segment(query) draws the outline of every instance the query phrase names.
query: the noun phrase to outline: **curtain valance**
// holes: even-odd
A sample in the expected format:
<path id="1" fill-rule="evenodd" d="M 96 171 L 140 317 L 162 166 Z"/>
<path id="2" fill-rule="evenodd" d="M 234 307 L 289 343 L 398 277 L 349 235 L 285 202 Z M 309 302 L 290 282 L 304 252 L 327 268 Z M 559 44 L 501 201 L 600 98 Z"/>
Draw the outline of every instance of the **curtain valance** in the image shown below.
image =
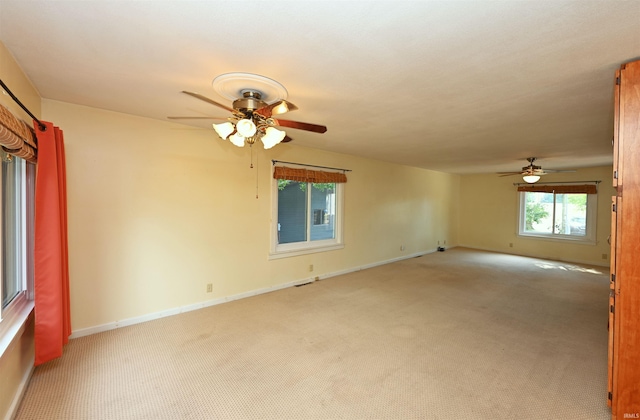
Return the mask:
<path id="1" fill-rule="evenodd" d="M 545 193 L 568 194 L 597 194 L 597 186 L 593 184 L 575 185 L 547 185 L 541 184 L 537 185 L 522 185 L 518 186 L 518 192 L 541 192 Z"/>
<path id="2" fill-rule="evenodd" d="M 345 173 L 339 172 L 332 172 L 313 170 L 302 168 L 296 168 L 280 166 L 275 166 L 273 178 L 300 182 L 321 183 L 346 183 L 347 179 Z"/>
<path id="3" fill-rule="evenodd" d="M 0 145 L 5 152 L 22 158 L 35 164 L 37 160 L 37 143 L 35 139 L 35 132 L 30 126 L 16 117 L 4 106 L 0 105 Z"/>

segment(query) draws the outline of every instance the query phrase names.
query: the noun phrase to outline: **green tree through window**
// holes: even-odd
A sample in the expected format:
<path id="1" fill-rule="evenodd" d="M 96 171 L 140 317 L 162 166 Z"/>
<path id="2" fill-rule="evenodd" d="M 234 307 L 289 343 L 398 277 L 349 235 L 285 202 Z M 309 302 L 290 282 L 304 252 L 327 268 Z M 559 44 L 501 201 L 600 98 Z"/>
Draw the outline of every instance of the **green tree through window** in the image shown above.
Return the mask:
<path id="1" fill-rule="evenodd" d="M 541 203 L 534 201 L 534 197 L 528 194 L 526 201 L 526 208 L 525 212 L 526 216 L 526 230 L 534 230 L 533 223 L 539 223 L 545 218 L 549 215 L 549 214 Z"/>

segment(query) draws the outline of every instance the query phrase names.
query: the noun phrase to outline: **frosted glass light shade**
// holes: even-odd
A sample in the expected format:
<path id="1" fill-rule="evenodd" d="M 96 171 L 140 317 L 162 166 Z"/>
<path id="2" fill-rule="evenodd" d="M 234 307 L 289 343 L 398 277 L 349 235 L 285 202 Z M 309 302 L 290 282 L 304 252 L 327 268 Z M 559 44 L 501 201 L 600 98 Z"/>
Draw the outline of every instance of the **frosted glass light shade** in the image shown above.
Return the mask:
<path id="1" fill-rule="evenodd" d="M 224 122 L 226 123 L 217 124 L 213 124 L 213 127 L 217 134 L 224 140 L 228 139 L 227 138 L 235 129 L 232 123 L 230 122 Z"/>
<path id="2" fill-rule="evenodd" d="M 230 142 L 236 146 L 239 147 L 244 147 L 245 143 L 245 138 L 237 133 L 229 137 Z"/>
<path id="3" fill-rule="evenodd" d="M 281 142 L 287 134 L 283 131 L 278 130 L 273 127 L 268 127 L 265 132 L 265 135 L 260 138 L 263 143 L 265 149 L 269 149 Z"/>
<path id="4" fill-rule="evenodd" d="M 271 111 L 273 115 L 285 113 L 290 111 L 298 108 L 294 106 L 294 109 L 291 109 L 286 101 L 281 101 L 277 106 L 273 107 Z"/>
<path id="5" fill-rule="evenodd" d="M 252 137 L 256 132 L 256 127 L 254 123 L 251 119 L 242 119 L 236 123 L 236 127 L 237 131 L 241 136 L 245 137 Z"/>
<path id="6" fill-rule="evenodd" d="M 528 183 L 533 183 L 537 182 L 540 178 L 540 176 L 536 175 L 525 175 L 524 177 L 523 175 L 523 180 Z"/>

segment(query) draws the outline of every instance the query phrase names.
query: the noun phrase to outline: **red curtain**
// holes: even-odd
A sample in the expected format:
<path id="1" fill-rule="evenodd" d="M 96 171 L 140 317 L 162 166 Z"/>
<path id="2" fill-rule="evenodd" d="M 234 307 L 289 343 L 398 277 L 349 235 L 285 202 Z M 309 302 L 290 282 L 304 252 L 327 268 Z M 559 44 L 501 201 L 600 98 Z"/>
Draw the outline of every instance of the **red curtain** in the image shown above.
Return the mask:
<path id="1" fill-rule="evenodd" d="M 71 333 L 68 268 L 66 185 L 66 171 L 63 133 L 59 128 L 48 122 L 44 122 L 46 130 L 42 132 L 35 121 L 34 126 L 38 143 L 38 157 L 35 196 L 34 292 L 35 306 L 35 362 L 36 366 L 61 356 L 63 347 L 67 342 Z"/>

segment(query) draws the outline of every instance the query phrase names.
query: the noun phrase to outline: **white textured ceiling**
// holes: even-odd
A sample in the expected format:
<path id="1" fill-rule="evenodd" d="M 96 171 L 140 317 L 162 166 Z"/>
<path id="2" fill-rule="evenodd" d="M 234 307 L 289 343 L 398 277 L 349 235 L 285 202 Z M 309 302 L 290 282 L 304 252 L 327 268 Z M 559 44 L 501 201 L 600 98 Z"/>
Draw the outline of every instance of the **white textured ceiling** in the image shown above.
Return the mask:
<path id="1" fill-rule="evenodd" d="M 51 1 L 1 0 L 0 5 L 0 38 L 44 98 L 164 120 L 171 115 L 203 115 L 226 116 L 225 111 L 180 93 L 188 89 L 229 105 L 229 100 L 217 95 L 210 84 L 215 76 L 233 71 L 260 74 L 282 83 L 299 109 L 285 118 L 328 126 L 325 135 L 288 129 L 296 144 L 452 173 L 472 173 L 519 170 L 532 155 L 544 169 L 564 169 L 610 164 L 613 127 L 613 74 L 622 63 L 640 58 L 640 1 L 122 1 Z M 209 121 L 188 123 L 210 128 Z"/>

